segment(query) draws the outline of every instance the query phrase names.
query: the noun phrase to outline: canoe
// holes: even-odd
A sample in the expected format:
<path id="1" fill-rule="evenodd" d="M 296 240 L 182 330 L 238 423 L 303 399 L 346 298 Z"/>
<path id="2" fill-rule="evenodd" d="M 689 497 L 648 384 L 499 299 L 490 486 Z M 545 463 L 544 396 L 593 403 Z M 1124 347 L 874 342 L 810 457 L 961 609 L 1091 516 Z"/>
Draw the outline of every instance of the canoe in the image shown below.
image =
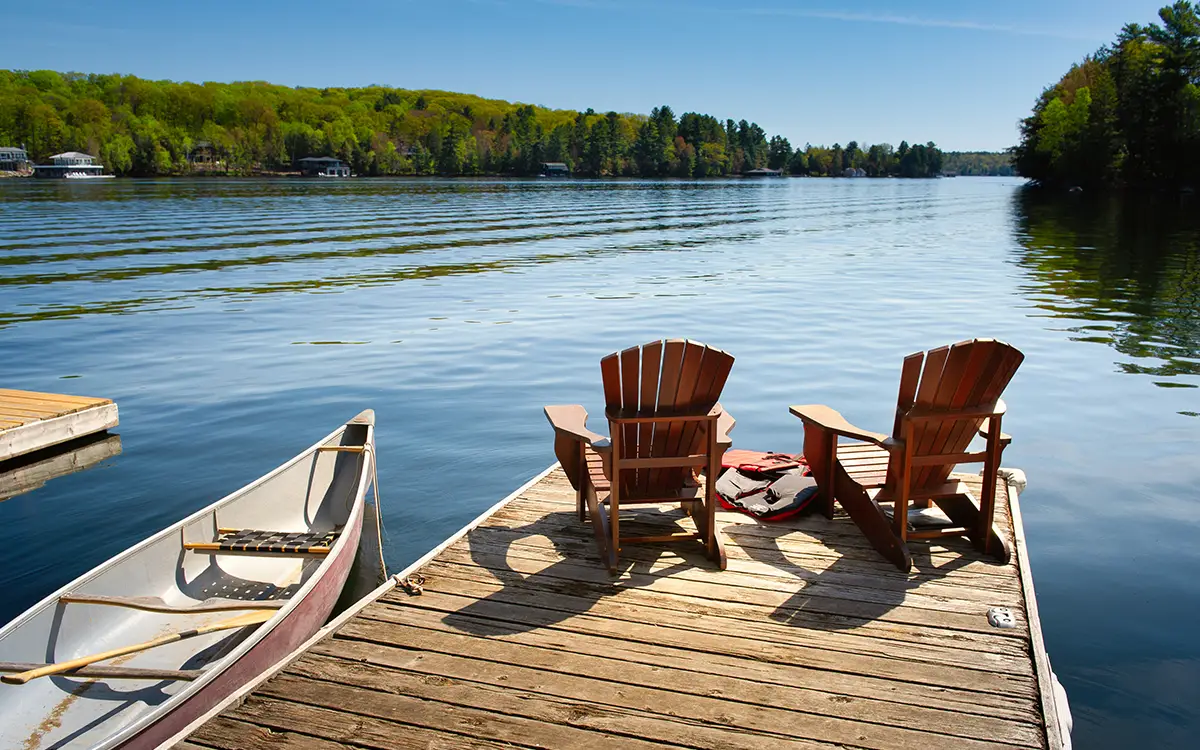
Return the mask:
<path id="1" fill-rule="evenodd" d="M 154 748 L 292 651 L 325 623 L 343 588 L 359 545 L 366 493 L 374 471 L 374 413 L 368 409 L 276 470 L 105 562 L 35 605 L 0 630 L 0 673 L 9 681 L 30 669 L 107 651 L 257 613 L 267 619 L 259 624 L 197 635 L 87 666 L 75 672 L 38 677 L 21 684 L 0 684 L 0 748 Z"/>

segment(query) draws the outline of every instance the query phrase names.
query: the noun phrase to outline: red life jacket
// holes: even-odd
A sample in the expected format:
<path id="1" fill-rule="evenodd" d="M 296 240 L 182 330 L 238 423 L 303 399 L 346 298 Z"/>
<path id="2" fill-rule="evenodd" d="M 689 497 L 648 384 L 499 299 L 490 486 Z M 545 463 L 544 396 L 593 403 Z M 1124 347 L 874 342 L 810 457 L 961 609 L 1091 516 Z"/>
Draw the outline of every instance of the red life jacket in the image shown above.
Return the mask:
<path id="1" fill-rule="evenodd" d="M 816 493 L 816 484 L 803 457 L 798 455 L 742 450 L 728 450 L 723 457 L 723 470 L 716 483 L 718 498 L 724 508 L 741 512 L 763 521 L 778 521 L 794 516 L 806 508 Z"/>
<path id="2" fill-rule="evenodd" d="M 723 468 L 731 468 L 760 473 L 786 470 L 808 465 L 802 455 L 734 449 L 725 451 L 722 462 Z"/>

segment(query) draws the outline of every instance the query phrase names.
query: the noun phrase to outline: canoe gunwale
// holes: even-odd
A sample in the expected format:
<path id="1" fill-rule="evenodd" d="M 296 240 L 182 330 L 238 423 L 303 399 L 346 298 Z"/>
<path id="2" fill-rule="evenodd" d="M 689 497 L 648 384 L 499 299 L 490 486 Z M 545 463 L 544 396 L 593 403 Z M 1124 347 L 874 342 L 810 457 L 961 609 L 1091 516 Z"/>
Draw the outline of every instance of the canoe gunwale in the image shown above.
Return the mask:
<path id="1" fill-rule="evenodd" d="M 359 464 L 353 500 L 344 528 L 352 528 L 361 524 L 367 491 L 371 484 L 375 459 L 373 414 L 363 412 L 271 471 L 106 560 L 42 599 L 0 629 L 0 638 L 18 629 L 45 609 L 58 606 L 60 597 L 68 596 L 111 568 L 131 558 L 167 537 L 179 535 L 184 527 L 233 502 L 296 465 L 317 455 L 320 448 L 340 440 L 349 426 L 366 426 L 363 459 Z M 349 535 L 340 535 L 314 573 L 273 617 L 253 630 L 225 655 L 205 667 L 203 673 L 157 707 L 94 745 L 94 750 L 115 747 L 131 739 L 197 694 L 235 663 L 287 619 L 322 580 L 332 566 L 344 553 Z"/>

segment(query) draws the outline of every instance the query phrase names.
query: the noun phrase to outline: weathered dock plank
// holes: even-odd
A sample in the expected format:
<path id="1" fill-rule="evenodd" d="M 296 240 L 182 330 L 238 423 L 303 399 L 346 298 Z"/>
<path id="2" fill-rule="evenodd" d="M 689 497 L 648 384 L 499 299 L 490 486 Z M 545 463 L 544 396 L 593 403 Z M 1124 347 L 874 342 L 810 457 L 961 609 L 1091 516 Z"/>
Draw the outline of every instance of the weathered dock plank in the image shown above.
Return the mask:
<path id="1" fill-rule="evenodd" d="M 112 428 L 118 425 L 118 406 L 109 399 L 6 389 L 0 389 L 0 462 Z"/>
<path id="2" fill-rule="evenodd" d="M 1000 533 L 1021 552 L 1008 564 L 991 563 L 960 538 L 914 545 L 915 570 L 906 576 L 876 555 L 847 518 L 811 517 L 765 526 L 737 514 L 718 514 L 730 557 L 727 571 L 718 571 L 699 549 L 680 544 L 623 548 L 621 573 L 612 578 L 598 561 L 590 527 L 576 518 L 573 491 L 557 469 L 513 497 L 423 564 L 424 593 L 388 589 L 231 708 L 195 729 L 186 741 L 191 748 L 467 747 L 572 748 L 942 748 L 1057 748 L 1057 727 L 1047 727 L 1048 672 L 1034 655 L 1041 639 L 1014 502 L 1000 483 Z M 623 526 L 644 526 L 648 535 L 691 523 L 679 510 L 639 508 Z M 1017 617 L 1015 629 L 994 629 L 985 618 L 990 606 L 1009 606 Z"/>

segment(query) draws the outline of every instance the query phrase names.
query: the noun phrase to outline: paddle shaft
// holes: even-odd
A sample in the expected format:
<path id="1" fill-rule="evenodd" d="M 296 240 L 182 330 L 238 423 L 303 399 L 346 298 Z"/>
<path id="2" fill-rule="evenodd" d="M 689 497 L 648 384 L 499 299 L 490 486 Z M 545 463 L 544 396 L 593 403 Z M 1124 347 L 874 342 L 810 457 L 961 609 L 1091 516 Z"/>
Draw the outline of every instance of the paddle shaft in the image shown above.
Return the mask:
<path id="1" fill-rule="evenodd" d="M 45 666 L 24 672 L 0 676 L 0 681 L 9 684 L 23 684 L 35 678 L 66 672 L 101 661 L 213 632 L 250 626 L 265 622 L 275 615 L 275 611 L 258 611 L 191 629 L 169 634 L 144 642 Z"/>

